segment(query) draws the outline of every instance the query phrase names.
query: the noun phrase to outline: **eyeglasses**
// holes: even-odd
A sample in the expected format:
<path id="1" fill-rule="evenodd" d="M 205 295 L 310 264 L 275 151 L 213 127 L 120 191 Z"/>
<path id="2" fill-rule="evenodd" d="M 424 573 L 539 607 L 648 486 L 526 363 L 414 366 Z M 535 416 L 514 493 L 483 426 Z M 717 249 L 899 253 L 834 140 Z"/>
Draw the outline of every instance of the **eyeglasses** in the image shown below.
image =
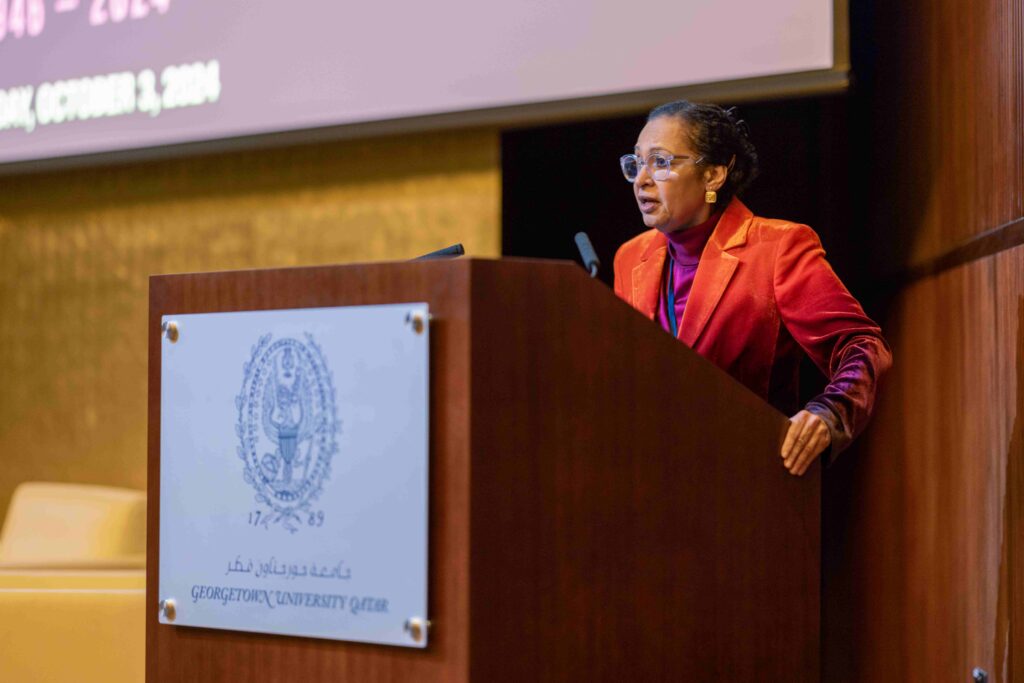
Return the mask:
<path id="1" fill-rule="evenodd" d="M 628 154 L 620 157 L 620 166 L 626 180 L 631 183 L 635 181 L 642 167 L 646 166 L 654 180 L 665 180 L 669 178 L 672 161 L 692 160 L 695 165 L 703 162 L 703 157 L 694 158 L 689 156 L 677 156 L 670 154 L 656 152 L 649 155 L 644 159 L 634 154 Z"/>

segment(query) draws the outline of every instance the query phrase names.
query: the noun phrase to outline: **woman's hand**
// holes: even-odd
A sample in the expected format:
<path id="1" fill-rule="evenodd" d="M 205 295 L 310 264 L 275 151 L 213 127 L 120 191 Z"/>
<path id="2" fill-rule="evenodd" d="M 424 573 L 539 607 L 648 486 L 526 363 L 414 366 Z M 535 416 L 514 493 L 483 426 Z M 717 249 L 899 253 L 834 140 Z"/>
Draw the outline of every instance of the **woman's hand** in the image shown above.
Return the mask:
<path id="1" fill-rule="evenodd" d="M 798 476 L 803 475 L 813 462 L 831 444 L 831 435 L 825 421 L 817 415 L 806 410 L 802 410 L 790 418 L 790 423 L 781 452 L 783 463 L 790 473 Z"/>

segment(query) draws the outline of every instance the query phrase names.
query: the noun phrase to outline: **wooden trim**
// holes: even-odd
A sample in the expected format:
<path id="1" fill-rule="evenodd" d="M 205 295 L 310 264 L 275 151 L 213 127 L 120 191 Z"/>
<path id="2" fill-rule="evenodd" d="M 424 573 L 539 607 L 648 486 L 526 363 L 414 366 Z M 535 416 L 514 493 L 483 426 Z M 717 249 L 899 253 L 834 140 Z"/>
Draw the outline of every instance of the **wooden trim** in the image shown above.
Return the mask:
<path id="1" fill-rule="evenodd" d="M 975 236 L 946 252 L 917 265 L 912 265 L 897 278 L 899 284 L 905 286 L 920 280 L 980 259 L 985 258 L 1024 244 L 1024 217 L 1021 217 Z"/>

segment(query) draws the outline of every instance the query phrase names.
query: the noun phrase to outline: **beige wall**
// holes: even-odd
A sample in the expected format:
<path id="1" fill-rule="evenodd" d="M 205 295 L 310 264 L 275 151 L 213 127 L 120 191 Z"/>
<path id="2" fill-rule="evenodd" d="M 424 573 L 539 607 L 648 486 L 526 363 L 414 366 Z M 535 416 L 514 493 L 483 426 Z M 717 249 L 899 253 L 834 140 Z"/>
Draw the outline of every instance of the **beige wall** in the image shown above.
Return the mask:
<path id="1" fill-rule="evenodd" d="M 148 275 L 157 273 L 300 265 L 408 258 L 461 240 L 472 255 L 496 256 L 501 252 L 499 139 L 495 131 L 462 131 L 337 143 L 122 166 L 0 178 L 0 463 L 0 521 L 16 484 L 29 480 L 72 481 L 144 488 L 146 477 L 146 323 Z"/>

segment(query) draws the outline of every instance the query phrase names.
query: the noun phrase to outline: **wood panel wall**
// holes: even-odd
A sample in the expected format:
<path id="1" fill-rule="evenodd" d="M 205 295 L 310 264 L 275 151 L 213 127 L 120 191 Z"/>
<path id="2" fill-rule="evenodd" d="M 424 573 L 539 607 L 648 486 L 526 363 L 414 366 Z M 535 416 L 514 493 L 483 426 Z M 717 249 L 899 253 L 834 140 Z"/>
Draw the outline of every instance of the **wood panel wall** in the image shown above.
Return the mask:
<path id="1" fill-rule="evenodd" d="M 858 40 L 861 54 L 859 94 L 866 109 L 868 144 L 859 155 L 861 172 L 869 177 L 863 199 L 872 206 L 870 229 L 878 249 L 877 260 L 891 271 L 933 259 L 973 238 L 1024 216 L 1024 103 L 1024 9 L 1020 0 L 910 0 L 897 3 L 874 2 Z"/>
<path id="2" fill-rule="evenodd" d="M 871 5 L 860 32 L 860 90 L 855 96 L 865 116 L 862 180 L 880 299 L 890 302 L 883 326 L 894 347 L 894 369 L 884 388 L 874 424 L 861 442 L 827 475 L 824 536 L 832 539 L 823 570 L 826 585 L 824 681 L 970 682 L 973 667 L 985 668 L 992 682 L 1024 681 L 1024 314 L 1024 248 L 1020 245 L 1024 205 L 1024 13 L 1021 0 L 911 0 Z"/>
<path id="3" fill-rule="evenodd" d="M 839 633 L 831 633 L 831 670 L 825 680 L 969 681 L 972 668 L 980 666 L 994 676 L 990 681 L 1024 681 L 1024 517 L 1021 513 L 1024 463 L 1024 247 L 1018 247 L 910 285 L 899 297 L 889 319 L 896 361 L 873 424 L 855 456 L 829 475 L 846 480 L 842 505 L 831 509 L 846 539 L 844 556 L 828 569 L 844 573 L 846 601 L 833 603 L 833 621 L 847 621 L 849 642 L 835 643 Z M 1018 653 L 1014 670 L 1011 654 L 1015 645 Z"/>

